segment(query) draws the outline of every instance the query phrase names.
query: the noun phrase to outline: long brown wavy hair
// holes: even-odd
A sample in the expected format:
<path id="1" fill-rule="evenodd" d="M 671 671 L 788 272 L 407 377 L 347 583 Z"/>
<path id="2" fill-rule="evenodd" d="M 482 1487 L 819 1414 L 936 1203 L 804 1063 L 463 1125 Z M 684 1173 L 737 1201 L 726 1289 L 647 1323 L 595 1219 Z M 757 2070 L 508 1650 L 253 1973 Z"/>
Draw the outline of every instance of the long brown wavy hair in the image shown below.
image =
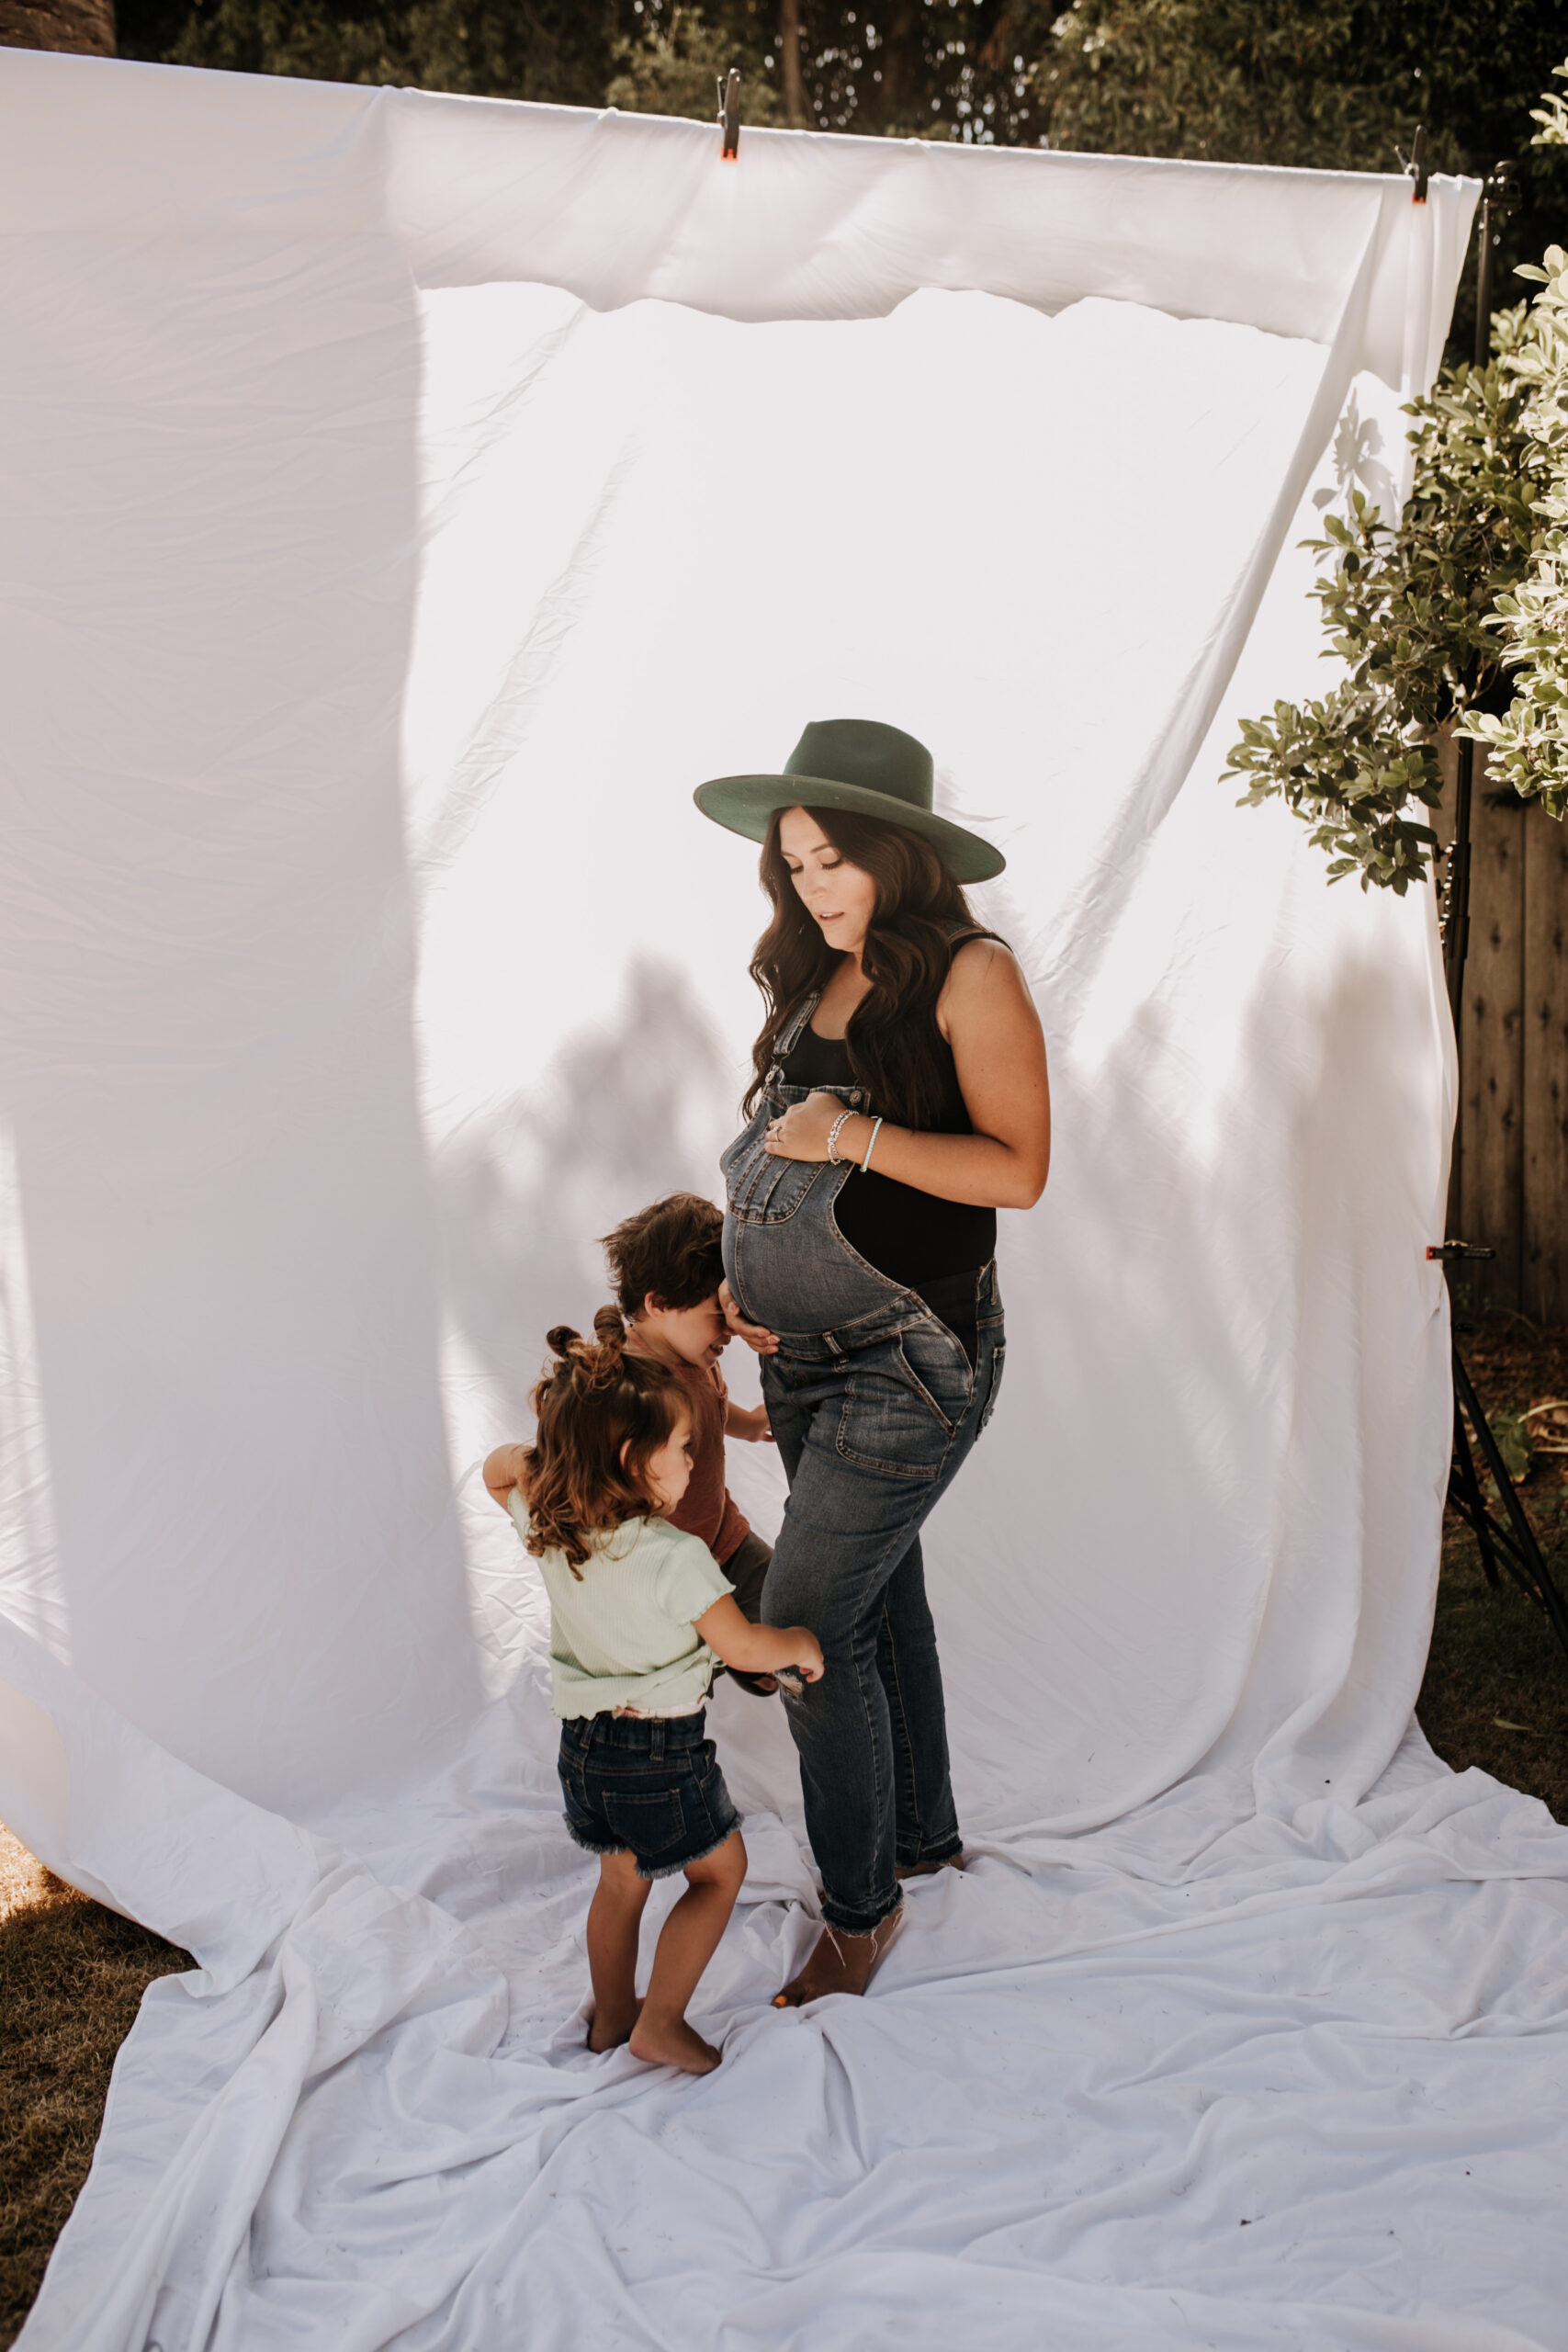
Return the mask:
<path id="1" fill-rule="evenodd" d="M 942 1114 L 944 1075 L 936 1052 L 936 1006 L 949 972 L 954 927 L 981 931 L 963 891 L 932 843 L 905 826 L 839 809 L 809 807 L 807 810 L 841 856 L 874 877 L 877 898 L 862 954 L 862 968 L 873 985 L 846 1026 L 851 1072 L 883 1116 L 915 1129 L 928 1126 Z M 839 957 L 799 898 L 781 849 L 781 809 L 772 816 L 761 855 L 761 879 L 773 908 L 773 920 L 758 943 L 749 969 L 766 1001 L 767 1015 L 753 1049 L 754 1076 L 744 1101 L 743 1116 L 750 1117 L 775 1057 L 775 1042 L 807 997 L 826 986 Z"/>
<path id="2" fill-rule="evenodd" d="M 523 1453 L 519 1483 L 530 1515 L 526 1548 L 534 1557 L 559 1547 L 576 1578 L 594 1548 L 591 1539 L 656 1510 L 646 1483 L 647 1464 L 673 1433 L 690 1407 L 674 1372 L 652 1357 L 625 1353 L 626 1329 L 619 1309 L 606 1305 L 594 1317 L 595 1341 L 586 1341 L 570 1327 L 554 1327 L 547 1341 L 557 1362 L 535 1387 L 530 1401 L 537 1419 L 536 1441 Z"/>

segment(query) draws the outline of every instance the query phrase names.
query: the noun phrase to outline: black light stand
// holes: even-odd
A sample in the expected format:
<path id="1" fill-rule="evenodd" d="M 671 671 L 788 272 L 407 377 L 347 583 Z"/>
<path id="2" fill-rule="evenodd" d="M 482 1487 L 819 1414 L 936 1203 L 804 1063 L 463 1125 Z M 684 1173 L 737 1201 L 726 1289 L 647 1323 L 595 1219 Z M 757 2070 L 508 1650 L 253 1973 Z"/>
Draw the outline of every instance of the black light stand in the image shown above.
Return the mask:
<path id="1" fill-rule="evenodd" d="M 1454 1447 L 1447 1499 L 1475 1535 L 1487 1581 L 1497 1589 L 1504 1571 L 1544 1611 L 1564 1651 L 1568 1655 L 1568 1609 L 1556 1587 L 1463 1363 L 1457 1334 L 1472 1327 L 1454 1316 L 1452 1364 L 1455 1398 Z M 1462 978 L 1469 940 L 1473 743 L 1464 739 L 1458 743 L 1453 839 L 1448 855 L 1443 910 L 1443 954 L 1457 1051 L 1461 1040 Z M 1514 202 L 1511 164 L 1498 164 L 1485 181 L 1480 216 L 1474 365 L 1483 368 L 1490 356 L 1492 269 L 1495 219 Z M 1494 1250 L 1449 1239 L 1427 1250 L 1427 1257 L 1447 1264 L 1493 1259 Z M 1477 1464 L 1478 1453 L 1496 1489 L 1502 1512 L 1491 1504 Z M 1420 158 L 1424 142 L 1417 132 L 1416 157 Z M 1424 192 L 1418 178 L 1416 201 Z"/>

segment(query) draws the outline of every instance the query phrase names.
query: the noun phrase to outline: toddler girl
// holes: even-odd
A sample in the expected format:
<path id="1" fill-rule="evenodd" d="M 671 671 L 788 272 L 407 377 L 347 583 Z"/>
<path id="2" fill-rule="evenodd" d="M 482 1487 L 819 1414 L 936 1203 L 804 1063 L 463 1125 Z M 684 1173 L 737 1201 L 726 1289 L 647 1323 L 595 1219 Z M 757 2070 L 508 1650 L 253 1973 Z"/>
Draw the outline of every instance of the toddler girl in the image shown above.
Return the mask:
<path id="1" fill-rule="evenodd" d="M 808 1629 L 748 1623 L 705 1543 L 667 1524 L 691 1477 L 692 1416 L 676 1374 L 656 1358 L 626 1352 L 620 1313 L 607 1306 L 595 1317 L 595 1343 L 561 1326 L 547 1334 L 556 1365 L 535 1388 L 536 1442 L 498 1447 L 484 1463 L 486 1487 L 512 1516 L 541 1571 L 550 1603 L 553 1710 L 562 1722 L 559 1770 L 570 1837 L 601 1861 L 586 1930 L 594 2008 L 588 2046 L 599 2052 L 627 2041 L 635 2057 L 703 2075 L 720 2064 L 720 2053 L 692 2030 L 683 2014 L 732 1911 L 747 1867 L 739 1818 L 705 1730 L 705 1703 L 716 1660 L 751 1674 L 795 1668 L 810 1682 L 822 1676 L 822 1650 Z M 680 1871 L 688 1883 L 660 1935 L 646 1996 L 639 2004 L 635 1988 L 640 1920 L 652 1880 Z"/>

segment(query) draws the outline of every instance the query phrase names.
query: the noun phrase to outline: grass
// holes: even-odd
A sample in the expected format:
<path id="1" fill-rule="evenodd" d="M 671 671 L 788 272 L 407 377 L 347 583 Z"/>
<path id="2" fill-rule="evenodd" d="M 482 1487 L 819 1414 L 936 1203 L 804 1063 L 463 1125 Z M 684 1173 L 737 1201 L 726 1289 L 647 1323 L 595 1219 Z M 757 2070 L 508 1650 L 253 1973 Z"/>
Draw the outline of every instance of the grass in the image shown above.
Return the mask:
<path id="1" fill-rule="evenodd" d="M 60 1883 L 0 1827 L 0 2140 L 6 2164 L 0 2188 L 0 2347 L 12 2344 L 39 2284 L 49 2255 L 89 2167 L 115 2056 L 150 1980 L 191 1965 L 188 1956 Z M 1450 1514 L 1432 1645 L 1416 1712 L 1434 1750 L 1457 1770 L 1475 1764 L 1509 1784 L 1542 1798 L 1559 1820 L 1568 1820 L 1568 1664 L 1540 1611 L 1510 1582 L 1494 1593 L 1483 1578 L 1473 1538 Z M 1516 1318 L 1488 1318 L 1464 1338 L 1466 1361 L 1489 1417 L 1568 1394 L 1568 1330 L 1541 1331 Z M 1568 1590 L 1568 1456 L 1537 1456 L 1520 1489 L 1561 1589 Z"/>
<path id="2" fill-rule="evenodd" d="M 12 2344 L 39 2289 L 47 2259 L 85 2177 L 101 2121 L 114 2058 L 132 2022 L 143 1990 L 152 1978 L 192 1966 L 188 1955 L 62 1884 L 0 1826 L 0 2346 Z"/>

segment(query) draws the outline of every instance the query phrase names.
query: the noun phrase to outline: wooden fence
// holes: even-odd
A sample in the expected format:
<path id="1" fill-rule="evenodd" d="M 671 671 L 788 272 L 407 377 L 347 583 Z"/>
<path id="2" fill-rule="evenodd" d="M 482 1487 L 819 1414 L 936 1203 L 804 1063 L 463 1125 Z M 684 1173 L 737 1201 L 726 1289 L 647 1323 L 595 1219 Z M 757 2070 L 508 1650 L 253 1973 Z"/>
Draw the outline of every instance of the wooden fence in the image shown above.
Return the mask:
<path id="1" fill-rule="evenodd" d="M 1473 811 L 1471 927 L 1461 1014 L 1461 1084 L 1448 1233 L 1497 1251 L 1492 1263 L 1464 1267 L 1455 1292 L 1473 1304 L 1515 1309 L 1538 1323 L 1568 1324 L 1568 830 L 1536 806 L 1493 800 L 1483 755 L 1477 759 Z M 1451 797 L 1452 745 L 1444 748 Z"/>

